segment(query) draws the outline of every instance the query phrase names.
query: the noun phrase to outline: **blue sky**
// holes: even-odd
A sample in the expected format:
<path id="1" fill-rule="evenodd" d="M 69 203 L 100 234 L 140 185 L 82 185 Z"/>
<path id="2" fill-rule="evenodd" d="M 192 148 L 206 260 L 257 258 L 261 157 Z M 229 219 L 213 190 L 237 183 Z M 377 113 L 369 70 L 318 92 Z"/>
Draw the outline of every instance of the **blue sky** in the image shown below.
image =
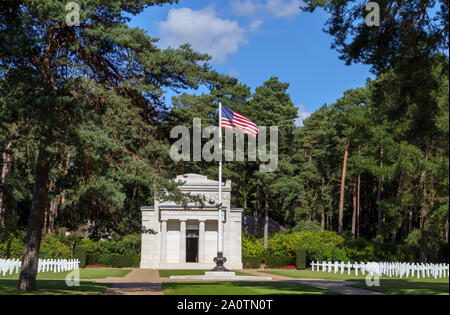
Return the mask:
<path id="1" fill-rule="evenodd" d="M 363 86 L 370 75 L 368 66 L 358 64 L 347 67 L 335 51 L 329 47 L 333 39 L 322 31 L 327 18 L 327 14 L 320 10 L 313 13 L 302 12 L 297 8 L 302 4 L 301 0 L 238 0 L 222 1 L 200 0 L 180 0 L 180 4 L 151 7 L 132 19 L 130 26 L 144 28 L 151 37 L 161 38 L 159 44 L 163 48 L 169 46 L 176 47 L 188 41 L 198 51 L 208 53 L 213 56 L 212 65 L 217 71 L 235 76 L 242 82 L 254 89 L 272 76 L 278 76 L 280 81 L 290 83 L 289 92 L 294 103 L 299 109 L 299 116 L 304 118 L 326 103 L 332 103 L 348 89 Z"/>

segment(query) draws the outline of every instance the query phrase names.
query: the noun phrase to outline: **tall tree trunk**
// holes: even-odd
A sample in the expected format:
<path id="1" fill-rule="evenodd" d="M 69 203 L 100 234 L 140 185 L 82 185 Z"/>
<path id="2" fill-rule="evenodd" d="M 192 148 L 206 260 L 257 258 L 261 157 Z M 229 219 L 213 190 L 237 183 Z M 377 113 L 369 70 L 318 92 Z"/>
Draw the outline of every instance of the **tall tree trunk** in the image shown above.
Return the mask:
<path id="1" fill-rule="evenodd" d="M 265 215 L 264 234 L 264 249 L 266 249 L 268 248 L 268 244 L 269 224 L 269 191 L 268 184 L 265 184 Z"/>
<path id="2" fill-rule="evenodd" d="M 246 234 L 248 233 L 247 216 L 247 207 L 248 209 L 247 202 L 247 181 L 244 175 L 243 192 L 243 214 L 244 230 Z"/>
<path id="3" fill-rule="evenodd" d="M 243 190 L 243 210 L 244 216 L 246 216 L 247 208 L 248 208 L 247 203 L 247 183 L 246 179 L 244 179 Z"/>
<path id="4" fill-rule="evenodd" d="M 260 230 L 259 229 L 259 224 L 260 200 L 259 202 L 260 196 L 260 187 L 258 184 L 256 188 L 257 189 L 256 193 L 255 206 L 253 214 L 254 218 L 255 225 L 254 226 L 255 231 L 255 235 L 258 235 Z"/>
<path id="5" fill-rule="evenodd" d="M 397 234 L 399 229 L 401 228 L 403 219 L 402 217 L 402 213 L 401 212 L 397 212 L 394 217 L 394 229 L 392 232 L 392 237 L 391 239 L 392 245 L 395 245 L 397 240 Z M 399 199 L 401 196 L 403 181 L 403 172 L 402 172 L 399 177 L 399 181 L 397 190 L 396 194 L 396 198 Z"/>
<path id="6" fill-rule="evenodd" d="M 41 142 L 39 150 L 39 154 L 36 169 L 32 206 L 29 216 L 27 233 L 25 241 L 22 261 L 22 265 L 18 285 L 18 289 L 22 291 L 28 291 L 36 289 L 36 278 L 38 266 L 39 252 L 41 241 L 44 218 L 44 212 L 47 202 L 50 164 L 49 163 L 49 157 L 46 148 L 46 144 Z"/>
<path id="7" fill-rule="evenodd" d="M 425 226 L 426 217 L 427 211 L 427 205 L 426 201 L 427 197 L 427 192 L 425 182 L 427 174 L 426 170 L 422 171 L 420 179 L 420 185 L 422 188 L 422 200 L 420 212 L 420 227 L 422 230 Z"/>
<path id="8" fill-rule="evenodd" d="M 132 216 L 135 200 L 135 198 L 137 190 L 137 182 L 136 182 L 133 189 L 132 198 L 130 203 L 129 214 L 130 219 Z"/>
<path id="9" fill-rule="evenodd" d="M 412 229 L 413 221 L 413 212 L 412 207 L 409 212 L 408 227 L 408 234 L 412 232 L 413 228 Z"/>
<path id="10" fill-rule="evenodd" d="M 360 191 L 361 177 L 362 176 L 358 175 L 357 184 L 357 214 L 356 231 L 356 235 L 359 239 L 360 235 L 360 217 L 361 213 L 360 202 Z"/>
<path id="11" fill-rule="evenodd" d="M 380 204 L 382 191 L 383 189 L 383 177 L 381 174 L 378 179 L 378 184 L 377 203 L 378 216 L 377 233 L 380 237 L 381 235 L 381 242 L 383 242 L 382 233 L 382 212 Z M 381 148 L 380 153 L 380 171 L 383 167 L 383 148 Z"/>
<path id="12" fill-rule="evenodd" d="M 44 212 L 44 216 L 43 231 L 46 231 L 47 229 L 48 212 L 48 210 L 47 205 L 46 207 L 45 205 Z"/>
<path id="13" fill-rule="evenodd" d="M 359 174 L 358 173 L 357 178 L 356 199 L 356 237 L 359 238 L 360 236 L 360 189 L 361 175 Z M 358 156 L 360 155 L 361 145 L 358 145 Z"/>
<path id="14" fill-rule="evenodd" d="M 357 209 L 357 196 L 356 198 L 357 190 L 357 183 L 355 183 L 353 189 L 353 204 L 352 223 L 352 234 L 354 239 L 356 237 L 356 233 Z"/>
<path id="15" fill-rule="evenodd" d="M 325 213 L 325 209 L 322 205 L 321 212 L 321 231 L 324 231 L 325 229 L 325 220 L 326 216 Z"/>
<path id="16" fill-rule="evenodd" d="M 325 212 L 325 208 L 322 204 L 321 213 L 321 230 L 324 231 L 325 229 L 325 222 L 326 216 Z M 324 191 L 325 181 L 324 177 L 321 178 L 322 188 L 322 192 Z"/>
<path id="17" fill-rule="evenodd" d="M 422 187 L 422 200 L 420 212 L 420 221 L 419 225 L 422 232 L 422 237 L 420 243 L 420 258 L 421 262 L 426 263 L 428 254 L 427 245 L 427 238 L 428 234 L 426 230 L 426 217 L 428 209 L 427 202 L 426 203 L 427 197 L 426 181 L 427 171 L 423 170 L 421 174 L 420 181 L 420 187 Z"/>
<path id="18" fill-rule="evenodd" d="M 348 138 L 347 142 L 344 157 L 342 171 L 341 185 L 340 194 L 339 215 L 338 220 L 338 234 L 341 235 L 343 231 L 343 221 L 344 203 L 345 185 L 346 175 L 347 161 L 350 144 L 350 140 Z"/>
<path id="19" fill-rule="evenodd" d="M 60 206 L 64 201 L 64 192 L 62 192 L 62 194 L 51 199 L 50 203 L 50 207 L 49 210 L 50 210 L 48 222 L 47 233 L 51 235 L 54 231 L 55 225 L 56 216 L 57 218 L 58 209 Z"/>
<path id="20" fill-rule="evenodd" d="M 50 211 L 48 220 L 48 224 L 47 233 L 50 234 L 54 232 L 56 219 L 58 215 L 59 210 L 63 204 L 65 200 L 65 191 L 63 188 L 59 195 L 58 195 L 51 199 L 50 204 Z M 61 168 L 62 173 L 64 176 L 67 175 L 70 164 L 71 152 L 71 151 L 70 147 L 67 153 L 65 163 Z M 57 194 L 59 190 L 61 189 L 55 186 L 54 188 L 55 190 L 55 194 Z M 52 186 L 50 182 L 50 187 Z"/>
<path id="21" fill-rule="evenodd" d="M 445 226 L 445 243 L 448 244 L 449 242 L 449 222 L 448 218 L 447 218 Z"/>
<path id="22" fill-rule="evenodd" d="M 10 171 L 11 169 L 11 156 L 9 152 L 9 149 L 10 151 L 12 145 L 12 141 L 9 141 L 6 145 L 4 150 L 2 154 L 2 170 L 0 178 L 0 186 L 2 186 L 5 182 L 6 177 Z M 3 187 L 1 187 L 0 188 L 0 227 L 5 226 L 5 222 L 4 218 L 6 211 L 4 204 L 5 204 L 4 200 Z"/>

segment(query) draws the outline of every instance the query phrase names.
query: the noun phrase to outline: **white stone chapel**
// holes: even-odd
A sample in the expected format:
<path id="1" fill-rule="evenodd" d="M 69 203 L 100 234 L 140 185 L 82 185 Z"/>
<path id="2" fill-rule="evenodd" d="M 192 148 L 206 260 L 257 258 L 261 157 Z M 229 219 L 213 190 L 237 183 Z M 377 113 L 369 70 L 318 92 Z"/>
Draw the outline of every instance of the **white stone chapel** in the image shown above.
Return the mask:
<path id="1" fill-rule="evenodd" d="M 231 186 L 231 181 L 222 184 L 222 202 L 223 206 L 222 217 L 219 223 L 217 203 L 218 197 L 218 181 L 211 180 L 204 176 L 196 174 L 185 174 L 177 177 L 176 181 L 183 184 L 179 187 L 182 193 L 191 195 L 204 196 L 206 201 L 203 207 L 198 203 L 192 202 L 186 207 L 170 201 L 162 202 L 156 200 L 153 207 L 141 207 L 143 228 L 147 230 L 152 229 L 156 234 L 142 233 L 142 239 L 141 260 L 140 267 L 144 269 L 212 269 L 215 265 L 213 259 L 217 256 L 218 224 L 223 224 L 223 254 L 227 261 L 224 266 L 229 269 L 242 269 L 241 248 L 241 229 L 242 208 L 230 208 Z"/>

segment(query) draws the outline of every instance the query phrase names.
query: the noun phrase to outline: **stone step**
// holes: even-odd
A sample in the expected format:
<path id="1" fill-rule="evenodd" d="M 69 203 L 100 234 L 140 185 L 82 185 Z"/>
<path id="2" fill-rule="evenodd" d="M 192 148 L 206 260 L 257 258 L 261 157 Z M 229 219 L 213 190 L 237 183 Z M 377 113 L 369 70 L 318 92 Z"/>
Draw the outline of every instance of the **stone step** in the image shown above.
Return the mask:
<path id="1" fill-rule="evenodd" d="M 197 275 L 175 276 L 170 276 L 170 279 L 177 280 L 220 280 L 241 281 L 271 281 L 273 277 L 263 276 L 236 276 L 234 272 L 205 272 L 205 275 Z"/>

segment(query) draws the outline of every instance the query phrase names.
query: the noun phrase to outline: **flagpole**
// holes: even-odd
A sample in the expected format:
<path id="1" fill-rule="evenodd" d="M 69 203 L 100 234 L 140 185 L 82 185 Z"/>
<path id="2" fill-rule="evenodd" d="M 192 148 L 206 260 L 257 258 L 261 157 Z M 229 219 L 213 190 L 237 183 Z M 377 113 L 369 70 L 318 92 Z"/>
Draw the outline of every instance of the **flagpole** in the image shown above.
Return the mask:
<path id="1" fill-rule="evenodd" d="M 213 271 L 229 271 L 222 265 L 226 262 L 226 258 L 223 255 L 223 234 L 222 211 L 222 105 L 219 101 L 219 150 L 220 154 L 219 165 L 219 179 L 218 184 L 219 182 L 218 193 L 218 238 L 217 249 L 218 249 L 217 256 L 213 259 L 216 265 Z"/>
<path id="2" fill-rule="evenodd" d="M 218 214 L 219 218 L 218 225 L 218 253 L 222 253 L 223 251 L 222 247 L 223 243 L 222 240 L 223 236 L 222 225 L 222 105 L 220 101 L 219 103 L 219 150 L 220 154 L 219 165 L 219 184 L 218 197 L 219 209 Z"/>

